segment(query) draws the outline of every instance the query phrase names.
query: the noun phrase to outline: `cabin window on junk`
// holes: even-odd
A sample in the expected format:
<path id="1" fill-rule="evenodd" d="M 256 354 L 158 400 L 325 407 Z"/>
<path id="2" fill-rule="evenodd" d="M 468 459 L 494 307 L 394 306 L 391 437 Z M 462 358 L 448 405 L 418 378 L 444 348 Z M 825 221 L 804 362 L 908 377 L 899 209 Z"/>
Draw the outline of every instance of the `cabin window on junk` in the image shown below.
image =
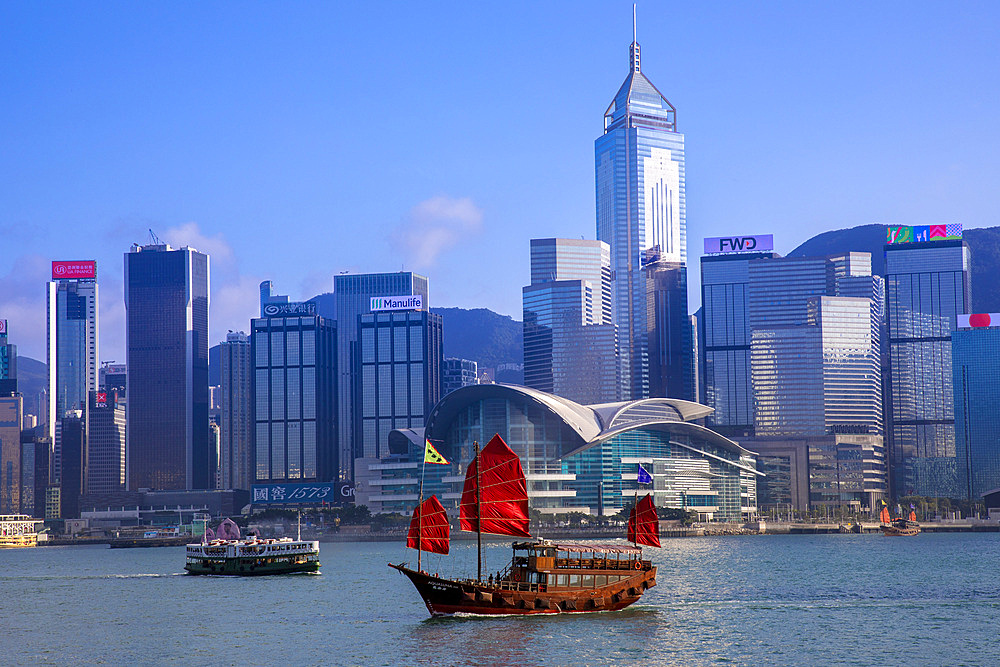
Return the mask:
<path id="1" fill-rule="evenodd" d="M 569 576 L 569 585 L 572 587 L 579 587 L 581 584 L 581 576 L 574 574 Z"/>
<path id="2" fill-rule="evenodd" d="M 582 583 L 583 587 L 588 588 L 593 588 L 595 585 L 595 576 L 591 575 L 585 575 L 582 579 Z M 599 579 L 604 577 L 596 577 Z"/>
<path id="3" fill-rule="evenodd" d="M 558 586 L 563 587 L 568 586 L 568 575 L 560 574 L 558 577 Z"/>

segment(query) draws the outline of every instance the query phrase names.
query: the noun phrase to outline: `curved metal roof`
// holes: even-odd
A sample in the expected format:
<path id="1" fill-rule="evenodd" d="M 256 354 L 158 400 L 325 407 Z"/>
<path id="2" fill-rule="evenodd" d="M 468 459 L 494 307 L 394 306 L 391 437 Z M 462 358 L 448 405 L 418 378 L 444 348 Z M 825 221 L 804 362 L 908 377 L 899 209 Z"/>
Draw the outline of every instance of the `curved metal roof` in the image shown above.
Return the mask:
<path id="1" fill-rule="evenodd" d="M 585 406 L 564 398 L 538 390 L 517 385 L 488 384 L 466 386 L 448 394 L 434 406 L 427 421 L 426 430 L 421 436 L 440 437 L 458 413 L 471 403 L 492 398 L 525 400 L 539 405 L 558 417 L 580 437 L 576 446 L 571 446 L 565 456 L 582 451 L 624 432 L 640 428 L 663 430 L 698 437 L 730 452 L 741 454 L 753 454 L 737 443 L 709 429 L 690 422 L 715 412 L 712 408 L 695 402 L 670 398 L 653 398 L 631 401 Z"/>

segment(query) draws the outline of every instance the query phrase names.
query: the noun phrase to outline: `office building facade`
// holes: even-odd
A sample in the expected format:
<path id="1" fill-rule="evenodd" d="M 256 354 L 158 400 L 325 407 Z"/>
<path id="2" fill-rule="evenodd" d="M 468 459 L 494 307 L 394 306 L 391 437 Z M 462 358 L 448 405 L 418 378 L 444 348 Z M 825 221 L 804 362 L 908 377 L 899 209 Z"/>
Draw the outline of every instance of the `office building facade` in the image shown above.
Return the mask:
<path id="1" fill-rule="evenodd" d="M 548 238 L 531 240 L 531 284 L 522 289 L 524 356 L 524 382 L 527 386 L 585 403 L 611 402 L 619 399 L 622 393 L 617 356 L 617 338 L 611 296 L 610 247 L 602 241 Z"/>
<path id="2" fill-rule="evenodd" d="M 677 131 L 675 108 L 641 72 L 639 44 L 633 39 L 629 52 L 629 73 L 605 113 L 603 134 L 595 142 L 597 238 L 609 245 L 613 280 L 614 323 L 618 330 L 618 355 L 625 399 L 639 399 L 650 395 L 648 332 L 652 315 L 649 310 L 645 275 L 642 270 L 645 253 L 655 250 L 660 260 L 686 266 L 685 136 Z"/>
<path id="3" fill-rule="evenodd" d="M 694 353 L 695 349 L 687 301 L 687 269 L 685 264 L 658 260 L 656 252 L 647 254 L 647 261 L 642 269 L 646 275 L 647 295 L 647 336 L 649 360 L 649 391 L 651 397 L 668 397 L 697 401 L 695 373 L 696 369 Z"/>
<path id="4" fill-rule="evenodd" d="M 23 405 L 23 400 L 20 395 L 0 396 L 0 514 L 15 514 L 20 512 L 21 498 L 21 440 Z"/>
<path id="5" fill-rule="evenodd" d="M 465 359 L 453 358 L 446 358 L 442 364 L 442 387 L 441 392 L 442 396 L 460 388 L 478 383 L 478 366 L 477 362 Z"/>
<path id="6" fill-rule="evenodd" d="M 357 363 L 358 324 L 360 316 L 371 312 L 371 299 L 382 297 L 417 296 L 421 298 L 421 310 L 429 310 L 428 281 L 426 277 L 411 272 L 354 274 L 339 274 L 334 277 L 334 300 L 338 333 L 337 344 L 337 363 L 339 370 L 337 382 L 339 400 L 337 413 L 340 448 L 340 477 L 347 479 L 353 476 L 353 460 L 363 455 L 363 445 L 353 439 L 356 428 L 353 422 L 356 411 L 353 392 L 354 382 L 353 372 Z"/>
<path id="7" fill-rule="evenodd" d="M 125 489 L 126 477 L 126 411 L 124 401 L 120 400 L 118 391 L 113 389 L 109 391 L 95 391 L 90 393 L 86 415 L 85 449 L 86 469 L 85 489 L 87 494 L 119 492 Z"/>
<path id="8" fill-rule="evenodd" d="M 885 246 L 888 341 L 887 430 L 892 490 L 894 497 L 909 495 L 956 497 L 960 494 L 957 483 L 951 335 L 956 326 L 958 315 L 971 312 L 970 249 L 959 239 L 938 241 L 891 243 Z"/>
<path id="9" fill-rule="evenodd" d="M 16 381 L 17 373 L 17 349 L 16 345 L 8 343 L 8 338 L 7 329 L 8 325 L 7 320 L 0 319 L 0 395 L 14 394 L 17 390 L 17 385 Z"/>
<path id="10" fill-rule="evenodd" d="M 251 409 L 253 428 L 253 475 L 250 483 L 328 481 L 337 480 L 339 468 L 336 423 L 336 344 L 337 328 L 335 323 L 315 314 L 315 305 L 309 302 L 286 303 L 262 307 L 262 317 L 253 320 L 250 344 L 250 360 L 254 375 L 251 387 Z"/>
<path id="11" fill-rule="evenodd" d="M 254 476 L 252 464 L 253 457 L 252 436 L 253 421 L 251 411 L 251 349 L 249 336 L 243 332 L 229 332 L 225 342 L 220 345 L 220 409 L 220 489 L 250 489 Z"/>
<path id="12" fill-rule="evenodd" d="M 47 283 L 47 383 L 48 411 L 47 434 L 52 436 L 56 422 L 69 410 L 85 410 L 89 392 L 97 390 L 98 380 L 98 296 L 96 261 L 53 261 L 52 266 L 52 281 Z"/>
<path id="13" fill-rule="evenodd" d="M 1000 487 L 1000 325 L 1000 316 L 996 316 L 996 323 L 990 326 L 960 329 L 953 332 L 951 341 L 952 353 L 958 498 L 979 502 L 986 493 Z"/>
<path id="14" fill-rule="evenodd" d="M 127 352 L 127 485 L 130 490 L 147 489 L 171 490 L 212 488 L 217 465 L 209 440 L 208 352 L 209 256 L 188 247 L 174 249 L 165 244 L 135 246 L 125 256 L 125 289 Z"/>
<path id="15" fill-rule="evenodd" d="M 389 433 L 394 429 L 423 427 L 431 409 L 441 398 L 441 377 L 443 350 L 443 323 L 440 315 L 418 310 L 409 311 L 377 312 L 359 316 L 357 365 L 354 376 L 355 433 L 353 437 L 365 459 L 382 458 L 389 454 L 388 441 Z"/>

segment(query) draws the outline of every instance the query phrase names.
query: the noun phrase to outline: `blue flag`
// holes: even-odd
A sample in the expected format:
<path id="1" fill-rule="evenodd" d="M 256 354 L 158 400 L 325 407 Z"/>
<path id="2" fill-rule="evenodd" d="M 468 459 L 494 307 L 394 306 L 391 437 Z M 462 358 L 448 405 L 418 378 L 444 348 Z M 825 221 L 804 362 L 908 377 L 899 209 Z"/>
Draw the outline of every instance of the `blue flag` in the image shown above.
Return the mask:
<path id="1" fill-rule="evenodd" d="M 637 482 L 640 484 L 652 484 L 653 480 L 650 474 L 644 468 L 641 463 L 638 466 L 638 471 Z"/>

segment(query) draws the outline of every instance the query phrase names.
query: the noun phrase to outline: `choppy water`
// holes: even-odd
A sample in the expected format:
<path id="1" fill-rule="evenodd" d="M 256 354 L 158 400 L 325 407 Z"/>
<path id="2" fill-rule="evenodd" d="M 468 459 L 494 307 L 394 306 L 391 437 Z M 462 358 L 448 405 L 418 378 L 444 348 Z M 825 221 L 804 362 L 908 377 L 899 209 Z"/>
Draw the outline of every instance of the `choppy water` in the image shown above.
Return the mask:
<path id="1" fill-rule="evenodd" d="M 886 538 L 879 535 L 828 535 L 692 538 L 666 541 L 662 550 L 648 550 L 659 567 L 658 584 L 636 605 L 622 612 L 538 617 L 431 619 L 407 579 L 386 567 L 387 561 L 415 560 L 415 553 L 397 544 L 322 544 L 322 574 L 255 578 L 190 577 L 182 575 L 183 548 L 112 550 L 105 547 L 54 547 L 0 551 L 0 662 L 7 664 L 171 664 L 418 665 L 1000 665 L 1000 643 L 996 636 L 1000 612 L 1000 534 L 925 534 L 912 538 Z M 430 556 L 423 566 L 442 573 L 475 574 L 475 545 L 457 543 L 450 557 Z M 487 566 L 495 571 L 509 559 L 509 547 L 492 546 Z"/>

